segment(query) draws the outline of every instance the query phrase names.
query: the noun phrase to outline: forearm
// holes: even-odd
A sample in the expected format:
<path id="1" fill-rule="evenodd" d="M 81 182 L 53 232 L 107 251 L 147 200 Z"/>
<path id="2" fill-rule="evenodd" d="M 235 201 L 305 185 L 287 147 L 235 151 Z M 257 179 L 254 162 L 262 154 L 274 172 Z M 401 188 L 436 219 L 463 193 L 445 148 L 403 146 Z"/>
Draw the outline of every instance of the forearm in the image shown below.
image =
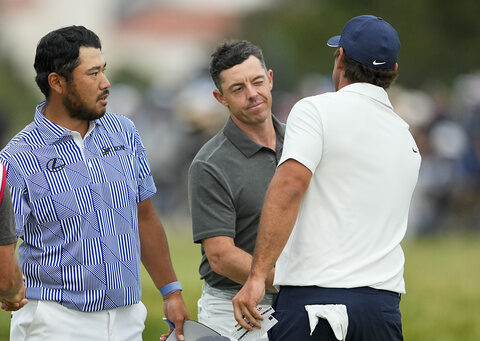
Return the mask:
<path id="1" fill-rule="evenodd" d="M 215 272 L 236 282 L 242 284 L 247 280 L 250 271 L 250 267 L 252 262 L 252 256 L 246 252 L 237 247 L 234 246 L 225 251 L 209 257 L 209 261 L 212 268 Z"/>
<path id="2" fill-rule="evenodd" d="M 233 281 L 240 284 L 244 284 L 248 278 L 250 271 L 252 263 L 253 257 L 249 254 L 240 249 L 237 248 L 237 250 L 233 252 L 227 253 L 226 257 L 222 257 L 221 264 L 217 269 L 219 271 L 214 271 L 223 276 L 227 277 Z M 265 279 L 266 288 L 271 290 L 274 289 L 273 285 L 274 269 L 272 265 Z"/>
<path id="3" fill-rule="evenodd" d="M 169 283 L 176 280 L 176 276 L 172 264 L 166 235 L 162 224 L 155 212 L 150 201 L 146 202 L 139 203 L 139 232 L 141 248 L 141 258 L 142 262 L 157 288 L 160 288 Z"/>
<path id="4" fill-rule="evenodd" d="M 218 274 L 228 278 L 240 284 L 244 284 L 248 278 L 250 272 L 253 256 L 247 252 L 235 246 L 232 238 L 228 237 L 220 236 L 206 239 L 202 241 L 205 250 L 211 267 Z M 265 283 L 268 289 L 273 289 L 273 280 L 274 270 L 273 266 Z"/>
<path id="5" fill-rule="evenodd" d="M 266 279 L 270 269 L 274 266 L 288 239 L 293 228 L 298 210 L 294 209 L 292 201 L 285 198 L 284 200 L 277 199 L 276 203 L 266 202 L 262 211 L 262 215 L 256 249 L 255 250 L 253 262 L 251 269 L 251 276 Z M 283 195 L 275 189 L 268 193 L 266 198 L 274 196 Z"/>
<path id="6" fill-rule="evenodd" d="M 15 252 L 16 244 L 11 244 L 7 245 L 0 246 L 0 298 L 5 299 L 9 301 L 13 301 L 17 300 L 17 297 L 23 286 L 23 277 L 19 266 L 15 256 Z"/>
<path id="7" fill-rule="evenodd" d="M 240 292 L 233 298 L 234 316 L 241 326 L 250 330 L 253 326 L 260 328 L 259 320 L 263 319 L 255 307 L 264 296 L 264 282 L 271 268 L 276 261 L 284 247 L 289 237 L 295 223 L 302 199 L 308 187 L 312 174 L 310 170 L 295 160 L 289 159 L 279 166 L 267 191 L 262 212 L 257 241 L 250 275 Z M 245 321 L 245 317 L 250 323 Z"/>
<path id="8" fill-rule="evenodd" d="M 285 164 L 278 168 L 267 191 L 261 217 L 257 242 L 251 272 L 251 277 L 265 279 L 278 258 L 288 240 L 297 218 L 301 202 L 310 181 L 311 173 L 302 165 L 292 160 L 288 160 Z"/>

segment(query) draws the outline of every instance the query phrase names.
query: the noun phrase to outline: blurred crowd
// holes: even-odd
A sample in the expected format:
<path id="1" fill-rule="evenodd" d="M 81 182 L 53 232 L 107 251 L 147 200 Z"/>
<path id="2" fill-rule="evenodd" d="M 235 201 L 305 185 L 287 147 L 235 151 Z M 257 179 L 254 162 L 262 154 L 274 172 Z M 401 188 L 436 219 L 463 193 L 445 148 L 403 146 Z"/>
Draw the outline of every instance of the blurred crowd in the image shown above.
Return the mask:
<path id="1" fill-rule="evenodd" d="M 424 91 L 411 91 L 404 89 L 392 89 L 392 103 L 398 112 L 409 124 L 422 156 L 422 162 L 417 186 L 412 201 L 409 223 L 409 233 L 416 235 L 421 234 L 480 231 L 480 73 L 457 76 L 450 90 L 436 84 L 428 85 Z"/>
<path id="2" fill-rule="evenodd" d="M 410 236 L 457 232 L 480 232 L 480 73 L 457 76 L 450 89 L 435 83 L 428 85 L 421 90 L 413 90 L 395 86 L 388 90 L 393 105 L 397 113 L 409 124 L 422 156 L 422 163 L 417 186 L 412 200 L 408 232 Z M 202 74 L 177 89 L 152 87 L 143 92 L 132 86 L 120 83 L 112 86 L 108 110 L 127 115 L 135 122 L 145 145 L 158 192 L 154 199 L 157 209 L 162 217 L 189 216 L 187 197 L 187 174 L 189 165 L 199 148 L 223 126 L 227 118 L 227 110 L 212 97 L 213 84 L 208 75 Z M 274 90 L 273 113 L 284 123 L 292 106 L 299 98 L 334 90 L 330 76 L 310 75 L 302 80 L 294 93 Z M 0 134 L 7 135 L 6 124 L 0 122 Z M 0 119 L 6 115 L 0 114 Z"/>
<path id="3" fill-rule="evenodd" d="M 388 92 L 394 109 L 409 125 L 422 156 L 422 162 L 417 185 L 411 203 L 408 231 L 409 236 L 428 235 L 437 233 L 480 232 L 480 72 L 457 76 L 450 88 L 437 84 L 427 84 L 420 90 L 413 90 L 394 85 Z M 298 95 L 287 94 L 273 100 L 282 106 L 279 111 L 281 120 L 285 120 L 292 105 L 301 97 L 333 90 L 330 77 L 311 75 L 304 79 L 300 86 Z"/>

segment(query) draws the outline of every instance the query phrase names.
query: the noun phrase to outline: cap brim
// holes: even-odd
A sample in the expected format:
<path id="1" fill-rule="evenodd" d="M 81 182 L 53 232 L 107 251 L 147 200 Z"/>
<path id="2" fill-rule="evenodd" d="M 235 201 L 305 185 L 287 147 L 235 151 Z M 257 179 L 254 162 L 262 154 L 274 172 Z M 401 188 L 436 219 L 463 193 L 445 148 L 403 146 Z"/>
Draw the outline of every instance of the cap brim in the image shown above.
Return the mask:
<path id="1" fill-rule="evenodd" d="M 330 47 L 339 47 L 339 43 L 341 36 L 339 35 L 332 37 L 328 40 L 327 45 Z"/>

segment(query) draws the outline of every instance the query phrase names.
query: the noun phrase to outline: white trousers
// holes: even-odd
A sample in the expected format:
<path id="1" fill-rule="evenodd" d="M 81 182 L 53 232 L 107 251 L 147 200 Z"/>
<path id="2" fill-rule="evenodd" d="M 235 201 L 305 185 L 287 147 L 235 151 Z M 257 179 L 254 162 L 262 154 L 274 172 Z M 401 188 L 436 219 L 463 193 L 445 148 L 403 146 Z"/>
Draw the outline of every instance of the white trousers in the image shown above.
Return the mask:
<path id="1" fill-rule="evenodd" d="M 237 323 L 234 317 L 232 301 L 227 298 L 215 296 L 209 293 L 204 290 L 201 297 L 198 301 L 198 321 L 215 330 L 223 336 L 228 337 L 233 341 L 238 341 L 231 336 L 231 334 L 234 328 Z M 258 341 L 268 341 L 268 337 L 265 333 Z"/>
<path id="2" fill-rule="evenodd" d="M 12 313 L 10 336 L 11 341 L 92 341 L 141 341 L 144 328 L 144 323 L 148 312 L 142 302 L 133 305 L 95 312 L 83 312 L 67 308 L 58 303 L 52 301 L 30 300 L 28 304 L 20 310 Z"/>

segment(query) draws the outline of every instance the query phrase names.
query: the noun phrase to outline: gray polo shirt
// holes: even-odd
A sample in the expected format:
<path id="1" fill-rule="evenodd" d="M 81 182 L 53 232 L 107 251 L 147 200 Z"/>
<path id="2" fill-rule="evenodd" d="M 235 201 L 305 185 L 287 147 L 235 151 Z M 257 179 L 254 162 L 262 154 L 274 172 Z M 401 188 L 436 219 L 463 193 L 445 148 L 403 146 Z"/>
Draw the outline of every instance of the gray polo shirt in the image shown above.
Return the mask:
<path id="1" fill-rule="evenodd" d="M 225 236 L 232 237 L 236 246 L 253 255 L 261 211 L 265 194 L 281 156 L 285 129 L 285 125 L 273 117 L 273 121 L 276 134 L 276 151 L 258 144 L 245 135 L 230 118 L 223 129 L 200 149 L 190 166 L 188 183 L 189 201 L 191 211 L 194 242 L 199 243 L 204 239 L 219 236 Z M 199 270 L 201 276 L 210 286 L 220 289 L 240 289 L 241 285 L 227 278 L 216 273 L 212 270 L 202 246 L 202 258 Z"/>
<path id="2" fill-rule="evenodd" d="M 11 200 L 9 186 L 5 184 L 2 198 L 0 198 L 0 245 L 4 245 L 16 243 L 17 240 L 15 228 L 14 213 Z"/>

